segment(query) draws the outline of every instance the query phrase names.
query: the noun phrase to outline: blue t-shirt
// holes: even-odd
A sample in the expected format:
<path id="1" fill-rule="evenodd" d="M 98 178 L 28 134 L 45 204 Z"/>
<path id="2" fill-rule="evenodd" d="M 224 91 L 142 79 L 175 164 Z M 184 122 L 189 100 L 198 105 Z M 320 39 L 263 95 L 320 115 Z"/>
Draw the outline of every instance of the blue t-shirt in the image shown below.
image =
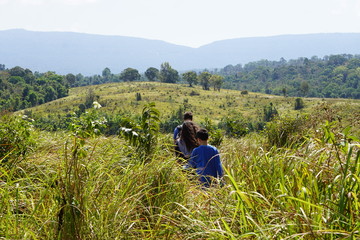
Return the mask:
<path id="1" fill-rule="evenodd" d="M 196 173 L 200 175 L 200 181 L 208 186 L 210 183 L 210 178 L 205 176 L 211 176 L 216 178 L 220 178 L 224 175 L 222 165 L 220 159 L 219 153 L 216 147 L 209 145 L 201 145 L 193 150 L 189 161 L 189 165 L 196 168 Z"/>

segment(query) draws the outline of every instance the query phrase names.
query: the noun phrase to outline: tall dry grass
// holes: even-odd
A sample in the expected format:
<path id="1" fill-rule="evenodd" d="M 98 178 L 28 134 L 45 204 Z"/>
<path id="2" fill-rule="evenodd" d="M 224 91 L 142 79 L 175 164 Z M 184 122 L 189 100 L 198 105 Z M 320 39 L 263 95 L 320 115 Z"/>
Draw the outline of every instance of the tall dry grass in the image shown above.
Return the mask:
<path id="1" fill-rule="evenodd" d="M 349 129 L 340 132 L 334 124 L 327 123 L 317 130 L 306 135 L 306 140 L 291 148 L 270 146 L 267 138 L 260 134 L 252 134 L 240 139 L 224 138 L 220 148 L 222 161 L 226 170 L 225 185 L 204 190 L 199 186 L 191 173 L 182 171 L 173 154 L 170 135 L 161 135 L 150 161 L 139 161 L 134 153 L 136 149 L 117 137 L 78 138 L 69 133 L 42 133 L 37 135 L 37 150 L 17 163 L 11 170 L 4 165 L 0 165 L 0 238 L 7 239 L 356 239 L 360 237 L 359 194 L 360 163 L 359 140 L 349 135 Z"/>

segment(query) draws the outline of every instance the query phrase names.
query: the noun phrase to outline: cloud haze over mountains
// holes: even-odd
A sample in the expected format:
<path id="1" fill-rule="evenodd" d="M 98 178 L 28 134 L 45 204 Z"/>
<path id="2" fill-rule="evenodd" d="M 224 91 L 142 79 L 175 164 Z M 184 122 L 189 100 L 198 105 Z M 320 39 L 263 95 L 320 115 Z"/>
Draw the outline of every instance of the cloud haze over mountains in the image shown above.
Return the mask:
<path id="1" fill-rule="evenodd" d="M 19 66 L 38 72 L 54 71 L 59 74 L 78 73 L 85 75 L 101 74 L 102 70 L 107 66 L 114 74 L 119 73 L 127 67 L 137 68 L 141 73 L 150 67 L 160 68 L 161 63 L 169 62 L 172 67 L 179 71 L 209 68 L 222 68 L 229 64 L 236 65 L 264 59 L 275 60 L 282 58 L 287 60 L 302 57 L 322 56 L 336 54 L 360 54 L 360 33 L 339 33 L 292 35 L 284 35 L 269 37 L 242 38 L 219 41 L 197 48 L 175 45 L 163 41 L 121 36 L 110 36 L 65 32 L 37 32 L 17 29 L 0 31 L 0 64 L 4 64 L 8 68 Z"/>

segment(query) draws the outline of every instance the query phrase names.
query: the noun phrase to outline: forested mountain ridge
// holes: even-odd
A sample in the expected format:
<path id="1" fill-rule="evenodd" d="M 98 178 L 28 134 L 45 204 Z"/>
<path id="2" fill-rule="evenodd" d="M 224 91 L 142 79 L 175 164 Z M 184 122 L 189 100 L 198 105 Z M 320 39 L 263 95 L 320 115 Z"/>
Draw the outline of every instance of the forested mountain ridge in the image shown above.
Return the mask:
<path id="1" fill-rule="evenodd" d="M 322 57 L 326 55 L 341 54 L 360 54 L 360 33 L 287 35 L 268 37 L 241 38 L 219 41 L 197 48 L 186 47 L 168 43 L 163 41 L 119 36 L 109 36 L 64 32 L 36 32 L 19 30 L 6 30 L 0 31 L 0 63 L 9 68 L 19 66 L 42 72 L 53 71 L 59 74 L 65 74 L 70 73 L 88 75 L 98 74 L 106 67 L 110 68 L 113 73 L 120 73 L 124 68 L 131 67 L 137 69 L 141 72 L 145 71 L 148 67 L 157 67 L 164 62 L 168 62 L 181 72 L 193 69 L 220 68 L 230 64 L 245 64 L 249 62 L 264 59 L 273 61 L 281 58 L 290 59 L 296 59 L 300 57 L 310 58 L 314 56 Z"/>

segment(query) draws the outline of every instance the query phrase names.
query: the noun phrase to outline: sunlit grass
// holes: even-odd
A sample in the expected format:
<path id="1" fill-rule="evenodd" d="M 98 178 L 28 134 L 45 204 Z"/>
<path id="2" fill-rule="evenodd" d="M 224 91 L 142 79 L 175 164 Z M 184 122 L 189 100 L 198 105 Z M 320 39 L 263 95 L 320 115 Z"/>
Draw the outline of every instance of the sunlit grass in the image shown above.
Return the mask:
<path id="1" fill-rule="evenodd" d="M 173 155 L 171 134 L 160 134 L 150 159 L 144 161 L 138 158 L 137 149 L 119 136 L 103 136 L 80 138 L 69 132 L 33 132 L 37 144 L 35 149 L 10 168 L 5 164 L 0 164 L 0 239 L 303 239 L 360 239 L 360 201 L 360 159 L 358 131 L 343 126 L 358 126 L 357 119 L 352 119 L 350 113 L 357 114 L 358 105 L 337 100 L 326 104 L 321 100 L 314 101 L 306 100 L 309 109 L 316 106 L 320 110 L 309 117 L 304 127 L 306 131 L 290 132 L 293 142 L 287 146 L 271 146 L 269 139 L 273 136 L 262 133 L 252 133 L 238 139 L 225 137 L 219 148 L 226 173 L 224 187 L 217 186 L 204 190 L 199 186 L 193 173 L 182 169 Z M 152 90 L 141 96 L 148 101 L 158 99 L 156 103 L 167 115 L 176 106 L 184 103 L 183 99 L 169 101 L 169 95 L 186 97 L 196 111 L 195 116 L 198 121 L 213 111 L 214 121 L 223 114 L 233 114 L 237 111 L 251 115 L 261 110 L 261 104 L 272 102 L 286 113 L 293 114 L 291 99 L 258 95 L 240 96 L 238 92 L 232 91 L 209 92 L 198 89 L 200 96 L 187 96 L 187 86 L 161 85 L 157 83 L 128 83 L 124 84 L 108 84 L 97 86 L 97 91 L 106 93 L 100 99 L 109 99 L 104 111 L 117 111 L 127 107 L 134 112 L 142 109 L 144 102 L 135 102 L 135 92 L 142 88 Z M 69 98 L 56 101 L 73 102 L 75 106 L 81 102 L 86 93 L 86 88 L 77 88 Z M 267 126 L 278 133 L 289 120 L 282 117 L 278 122 Z M 62 112 L 62 102 L 51 102 Z M 216 110 L 217 106 L 225 104 L 225 109 Z M 40 106 L 36 111 L 46 111 L 45 106 Z M 63 107 L 70 109 L 70 104 Z"/>
<path id="2" fill-rule="evenodd" d="M 72 196 L 73 201 L 65 205 L 77 209 L 81 222 L 74 236 L 80 239 L 296 239 L 300 238 L 325 239 L 336 239 L 341 238 L 356 239 L 359 235 L 359 156 L 357 147 L 353 148 L 352 152 L 340 153 L 338 160 L 333 144 L 314 140 L 296 149 L 263 148 L 265 139 L 256 134 L 240 139 L 225 139 L 220 149 L 226 172 L 225 186 L 221 188 L 216 187 L 205 190 L 201 189 L 192 175 L 183 171 L 172 154 L 167 138 L 171 136 L 165 136 L 152 160 L 147 163 L 140 162 L 132 158 L 132 149 L 117 137 L 100 137 L 88 140 L 84 146 L 87 152 L 85 156 L 78 156 L 79 176 L 68 182 L 68 188 L 76 184 L 83 187 Z M 6 239 L 55 239 L 59 236 L 66 240 L 70 235 L 59 234 L 59 214 L 64 207 L 59 199 L 73 190 L 64 191 L 60 182 L 73 171 L 65 166 L 66 153 L 71 158 L 72 138 L 71 134 L 61 133 L 46 134 L 39 141 L 38 149 L 11 171 L 1 168 L 1 208 L 0 235 Z M 340 161 L 349 170 L 345 176 L 341 169 Z M 341 202 L 342 196 L 347 197 L 346 206 Z M 344 180 L 348 186 L 343 194 Z M 352 178 L 345 177 L 351 173 Z"/>
<path id="3" fill-rule="evenodd" d="M 95 95 L 99 97 L 99 102 L 103 107 L 100 111 L 111 113 L 123 113 L 140 114 L 144 106 L 150 102 L 155 102 L 157 108 L 165 119 L 180 107 L 193 111 L 195 119 L 199 122 L 210 116 L 212 120 L 216 123 L 221 120 L 224 116 L 230 116 L 241 113 L 244 117 L 256 120 L 262 116 L 263 107 L 272 103 L 280 113 L 289 116 L 296 116 L 299 112 L 294 110 L 295 98 L 269 95 L 258 93 L 250 93 L 246 95 L 242 95 L 240 91 L 223 89 L 219 91 L 211 91 L 202 90 L 201 86 L 191 87 L 187 85 L 173 84 L 168 84 L 156 82 L 124 82 L 122 83 L 111 83 L 92 86 L 80 87 L 71 89 L 68 97 L 60 99 L 29 109 L 34 113 L 45 115 L 61 115 L 78 110 L 78 106 L 85 102 L 89 89 L 93 89 Z M 337 106 L 341 109 L 346 105 L 353 105 L 354 109 L 359 109 L 360 101 L 348 99 L 304 99 L 305 107 L 301 112 L 309 112 L 315 106 L 324 102 Z M 142 101 L 136 101 L 136 93 L 140 93 L 142 97 Z M 199 95 L 190 94 L 193 92 Z M 354 112 L 350 110 L 349 114 Z"/>

